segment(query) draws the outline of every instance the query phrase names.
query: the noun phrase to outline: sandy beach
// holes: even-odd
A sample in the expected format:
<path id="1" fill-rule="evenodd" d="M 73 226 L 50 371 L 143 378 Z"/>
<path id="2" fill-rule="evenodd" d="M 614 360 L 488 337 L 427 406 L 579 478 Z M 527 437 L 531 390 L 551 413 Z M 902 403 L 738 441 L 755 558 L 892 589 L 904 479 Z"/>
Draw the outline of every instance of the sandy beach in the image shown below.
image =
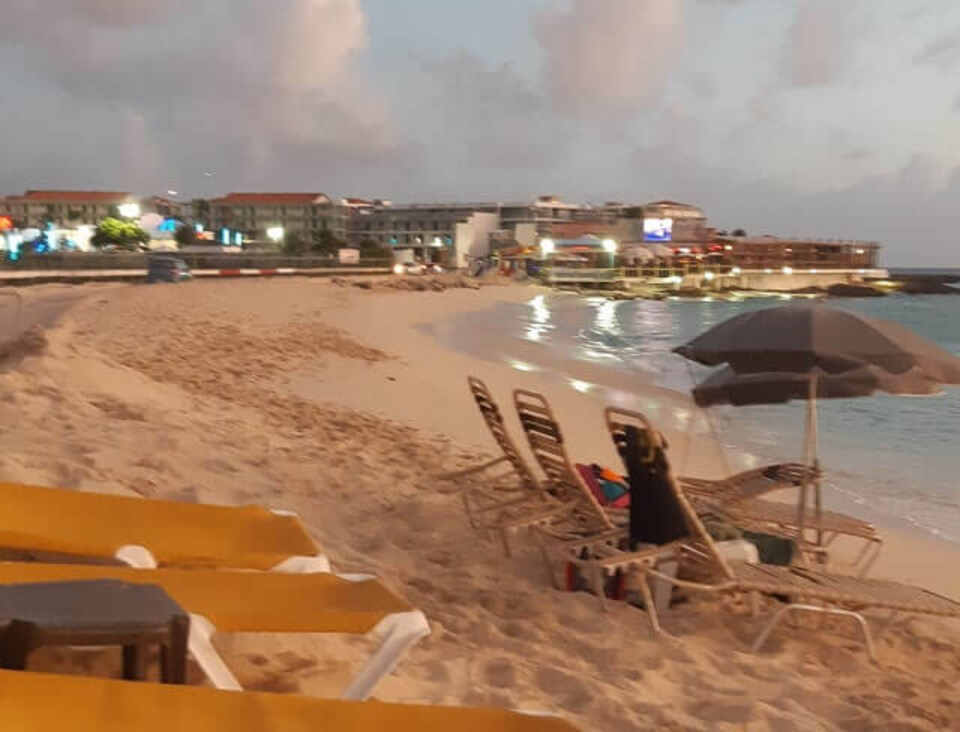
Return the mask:
<path id="1" fill-rule="evenodd" d="M 664 620 L 675 641 L 654 639 L 643 611 L 618 603 L 603 615 L 594 596 L 552 590 L 535 550 L 519 535 L 514 558 L 503 558 L 496 543 L 470 532 L 459 499 L 430 477 L 496 455 L 466 387 L 467 374 L 486 380 L 520 440 L 510 404 L 511 389 L 524 387 L 547 394 L 561 422 L 574 460 L 619 465 L 602 425 L 603 397 L 572 382 L 602 383 L 603 375 L 574 363 L 533 371 L 520 370 L 492 345 L 487 359 L 449 350 L 437 341 L 450 315 L 532 298 L 536 288 L 510 284 L 432 292 L 361 289 L 324 280 L 291 279 L 198 282 L 174 286 L 45 287 L 22 291 L 31 303 L 56 299 L 34 324 L 49 327 L 54 311 L 70 306 L 45 333 L 47 345 L 9 358 L 0 379 L 0 480 L 181 500 L 233 504 L 255 503 L 297 511 L 338 571 L 370 571 L 425 612 L 434 630 L 374 692 L 380 700 L 508 707 L 557 713 L 589 732 L 656 729 L 753 730 L 960 729 L 960 623 L 901 616 L 877 640 L 879 664 L 871 664 L 851 626 L 830 621 L 779 630 L 761 654 L 748 652 L 758 624 L 738 601 L 698 596 L 673 608 Z M 216 639 L 246 687 L 329 696 L 335 695 L 366 648 L 363 641 L 348 638 L 251 635 Z M 901 531 L 885 530 L 887 544 L 872 575 L 918 584 L 960 599 L 959 547 Z M 676 467 L 682 473 L 719 478 L 728 466 L 707 436 L 666 429 Z M 666 409 L 691 410 L 687 397 L 640 383 L 616 385 L 631 408 L 653 398 Z M 34 666 L 112 672 L 113 658 L 42 652 Z"/>

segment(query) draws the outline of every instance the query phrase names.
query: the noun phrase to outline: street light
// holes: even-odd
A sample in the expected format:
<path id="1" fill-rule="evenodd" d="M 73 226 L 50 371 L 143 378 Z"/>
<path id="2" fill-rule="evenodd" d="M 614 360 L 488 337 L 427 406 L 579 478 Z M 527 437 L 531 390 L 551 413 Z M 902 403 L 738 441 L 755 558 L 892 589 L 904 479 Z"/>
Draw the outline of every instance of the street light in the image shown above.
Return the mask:
<path id="1" fill-rule="evenodd" d="M 281 226 L 273 226 L 266 229 L 267 237 L 275 243 L 279 243 L 283 239 L 284 235 L 284 228 Z"/>
<path id="2" fill-rule="evenodd" d="M 121 216 L 128 219 L 139 218 L 141 211 L 141 209 L 138 203 L 134 202 L 127 202 L 118 206 L 118 211 Z"/>

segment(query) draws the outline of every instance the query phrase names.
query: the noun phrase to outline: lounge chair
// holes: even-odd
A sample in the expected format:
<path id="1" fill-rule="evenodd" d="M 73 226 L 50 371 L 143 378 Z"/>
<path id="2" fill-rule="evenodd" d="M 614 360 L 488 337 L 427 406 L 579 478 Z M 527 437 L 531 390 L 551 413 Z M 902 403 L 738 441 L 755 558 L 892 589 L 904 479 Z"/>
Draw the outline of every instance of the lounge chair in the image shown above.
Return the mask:
<path id="1" fill-rule="evenodd" d="M 684 477 L 676 479 L 699 513 L 718 513 L 743 528 L 780 535 L 798 541 L 798 547 L 806 554 L 822 562 L 826 557 L 826 551 L 839 536 L 847 536 L 863 540 L 863 545 L 852 565 L 858 576 L 866 576 L 882 549 L 883 541 L 875 526 L 869 522 L 837 512 L 807 510 L 804 522 L 805 531 L 817 531 L 821 540 L 813 544 L 799 534 L 797 506 L 760 498 L 764 493 L 801 485 L 809 468 L 798 464 L 786 463 L 744 472 L 725 480 L 714 481 Z"/>
<path id="2" fill-rule="evenodd" d="M 235 507 L 156 500 L 0 482 L 0 548 L 34 552 L 42 555 L 83 557 L 99 560 L 117 559 L 138 566 L 228 567 L 285 571 L 330 571 L 329 561 L 318 550 L 295 514 L 251 506 Z"/>
<path id="3" fill-rule="evenodd" d="M 518 529 L 549 521 L 569 511 L 569 502 L 558 498 L 551 481 L 541 485 L 520 453 L 510 436 L 499 408 L 483 381 L 474 377 L 468 377 L 468 385 L 486 425 L 503 454 L 499 458 L 462 470 L 437 476 L 439 480 L 456 482 L 470 523 L 473 528 L 499 534 L 506 557 L 511 555 L 509 534 Z M 507 463 L 508 471 L 497 475 L 489 475 L 486 471 Z"/>
<path id="4" fill-rule="evenodd" d="M 529 715 L 503 709 L 450 707 L 318 699 L 301 695 L 254 692 L 232 693 L 206 688 L 130 682 L 87 677 L 17 671 L 0 671 L 0 718 L 5 729 L 20 732 L 131 732 L 356 732 L 360 730 L 389 730 L 399 732 L 493 732 L 577 732 L 570 723 L 555 717 Z"/>
<path id="5" fill-rule="evenodd" d="M 605 510 L 574 467 L 567 453 L 563 436 L 558 423 L 546 399 L 539 393 L 516 389 L 513 393 L 515 407 L 532 454 L 545 475 L 553 495 L 566 502 L 569 508 L 555 516 L 553 521 L 547 523 L 539 522 L 538 525 L 548 526 L 555 537 L 565 533 L 571 539 L 579 535 L 610 531 L 616 528 L 615 518 L 623 517 L 622 509 Z"/>
<path id="6" fill-rule="evenodd" d="M 719 575 L 719 581 L 711 584 L 682 580 L 659 571 L 646 562 L 638 561 L 634 565 L 643 578 L 654 578 L 669 584 L 699 591 L 728 593 L 763 594 L 790 598 L 789 602 L 772 617 L 754 641 L 753 650 L 759 650 L 779 622 L 791 612 L 807 612 L 849 617 L 855 620 L 861 628 L 869 655 L 874 658 L 873 644 L 868 623 L 861 611 L 871 608 L 947 617 L 960 617 L 960 603 L 924 589 L 894 582 L 840 575 L 798 567 L 786 567 L 727 560 L 722 555 L 680 486 L 670 473 L 668 465 L 667 474 L 671 489 L 671 496 L 685 517 L 689 534 L 682 542 L 686 557 L 691 558 Z M 641 414 L 611 408 L 607 410 L 608 426 L 616 443 L 622 443 L 626 423 L 650 425 Z M 647 602 L 647 612 L 654 631 L 662 633 L 656 604 Z"/>
<path id="7" fill-rule="evenodd" d="M 210 640 L 213 632 L 340 633 L 371 635 L 381 640 L 381 645 L 342 694 L 340 698 L 360 700 L 366 698 L 380 678 L 391 672 L 407 649 L 430 632 L 425 616 L 388 590 L 374 578 L 366 575 L 336 575 L 328 573 L 294 574 L 262 571 L 157 569 L 30 562 L 0 562 L 0 584 L 12 584 L 107 579 L 159 585 L 191 615 L 189 649 L 211 682 L 220 689 L 240 690 L 241 686 L 214 648 Z"/>

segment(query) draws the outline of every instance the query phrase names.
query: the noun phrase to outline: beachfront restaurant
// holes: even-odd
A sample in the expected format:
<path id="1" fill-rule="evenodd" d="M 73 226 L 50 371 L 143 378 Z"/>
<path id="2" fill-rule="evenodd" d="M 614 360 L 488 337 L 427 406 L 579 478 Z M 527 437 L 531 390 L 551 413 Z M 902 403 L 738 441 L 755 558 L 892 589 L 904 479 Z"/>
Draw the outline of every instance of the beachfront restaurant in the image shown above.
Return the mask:
<path id="1" fill-rule="evenodd" d="M 540 240 L 539 246 L 543 264 L 542 271 L 544 281 L 549 284 L 579 283 L 612 284 L 619 276 L 617 257 L 618 245 L 615 239 L 586 235 L 575 239 L 559 239 L 545 238 Z"/>

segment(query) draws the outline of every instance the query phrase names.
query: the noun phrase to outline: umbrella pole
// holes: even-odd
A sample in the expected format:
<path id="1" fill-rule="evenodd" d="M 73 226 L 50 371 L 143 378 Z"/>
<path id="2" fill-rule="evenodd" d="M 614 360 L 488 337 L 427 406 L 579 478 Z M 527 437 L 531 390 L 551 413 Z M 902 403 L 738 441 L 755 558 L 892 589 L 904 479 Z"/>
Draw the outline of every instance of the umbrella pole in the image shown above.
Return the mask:
<path id="1" fill-rule="evenodd" d="M 806 511 L 808 485 L 809 481 L 809 474 L 805 472 L 800 488 L 800 493 L 798 504 L 797 526 L 798 539 L 802 541 L 804 536 Z M 805 466 L 809 466 L 811 457 L 810 441 L 811 435 L 811 419 L 810 404 L 808 400 L 805 418 L 803 449 L 803 456 L 802 461 Z"/>
<path id="2" fill-rule="evenodd" d="M 814 373 L 811 377 L 808 404 L 810 419 L 810 478 L 814 492 L 815 505 L 817 546 L 821 546 L 823 537 L 822 526 L 822 498 L 819 474 L 818 441 L 818 418 L 816 394 L 817 390 L 817 377 Z"/>

